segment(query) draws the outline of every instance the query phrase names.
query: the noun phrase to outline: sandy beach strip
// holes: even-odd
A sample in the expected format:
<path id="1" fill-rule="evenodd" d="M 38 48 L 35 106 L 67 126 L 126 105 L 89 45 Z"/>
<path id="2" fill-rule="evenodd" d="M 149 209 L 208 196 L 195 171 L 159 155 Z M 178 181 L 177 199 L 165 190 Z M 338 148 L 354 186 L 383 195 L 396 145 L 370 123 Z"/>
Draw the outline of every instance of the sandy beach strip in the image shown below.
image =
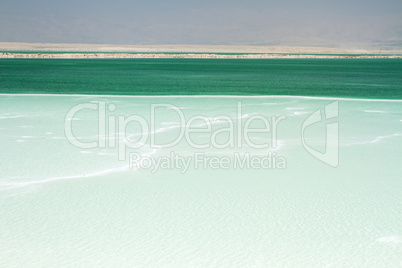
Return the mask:
<path id="1" fill-rule="evenodd" d="M 243 54 L 239 55 L 209 54 L 158 54 L 151 53 L 147 54 L 111 53 L 60 53 L 56 54 L 48 53 L 45 54 L 41 53 L 0 53 L 0 58 L 14 58 L 61 59 L 99 59 L 114 58 L 118 59 L 153 58 L 174 58 L 211 59 L 270 59 L 287 58 L 291 59 L 300 58 L 372 58 L 402 58 L 400 55 L 315 55 L 301 54 L 297 55 L 291 54 Z"/>
<path id="2" fill-rule="evenodd" d="M 328 48 L 324 47 L 301 47 L 279 46 L 253 46 L 193 45 L 118 45 L 96 44 L 60 44 L 38 43 L 20 43 L 0 42 L 0 58 L 61 58 L 76 59 L 95 58 L 194 58 L 259 59 L 286 58 L 402 58 L 402 51 L 396 50 L 360 49 Z"/>

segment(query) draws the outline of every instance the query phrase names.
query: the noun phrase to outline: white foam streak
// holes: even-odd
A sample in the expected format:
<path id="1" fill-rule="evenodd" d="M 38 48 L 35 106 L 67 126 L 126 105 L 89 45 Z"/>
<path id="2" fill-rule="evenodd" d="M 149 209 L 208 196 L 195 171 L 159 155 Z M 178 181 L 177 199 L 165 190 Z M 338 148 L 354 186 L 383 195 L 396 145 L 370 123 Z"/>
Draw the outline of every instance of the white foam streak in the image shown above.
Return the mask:
<path id="1" fill-rule="evenodd" d="M 395 133 L 395 134 L 380 136 L 379 136 L 374 139 L 370 141 L 362 142 L 356 142 L 347 144 L 344 146 L 361 145 L 368 144 L 372 144 L 380 142 L 386 139 L 395 138 L 393 137 L 398 137 L 402 136 L 402 134 Z"/>
<path id="2" fill-rule="evenodd" d="M 387 113 L 385 111 L 373 110 L 364 110 L 364 112 L 369 113 Z"/>
<path id="3" fill-rule="evenodd" d="M 398 236 L 390 236 L 386 237 L 381 237 L 376 240 L 377 242 L 382 243 L 390 243 L 397 244 L 402 243 L 402 239 Z"/>
<path id="4" fill-rule="evenodd" d="M 336 100 L 349 101 L 372 102 L 402 102 L 402 100 L 384 99 L 368 99 L 350 98 L 328 97 L 297 96 L 285 95 L 257 95 L 253 96 L 241 95 L 162 95 L 158 96 L 152 95 L 98 95 L 76 94 L 0 94 L 0 96 L 12 96 L 16 97 L 20 96 L 53 97 L 61 97 L 59 96 L 68 97 L 89 97 L 93 98 L 97 97 L 118 98 L 213 98 L 230 98 L 259 99 L 270 99 L 274 98 L 297 99 L 322 100 Z"/>
<path id="5" fill-rule="evenodd" d="M 63 180 L 70 180 L 88 178 L 93 177 L 104 176 L 109 174 L 126 172 L 130 170 L 128 166 L 122 166 L 124 167 L 105 169 L 107 170 L 97 171 L 92 173 L 75 175 L 53 177 L 46 179 L 36 181 L 14 182 L 7 182 L 1 185 L 4 186 L 11 186 L 20 187 L 27 186 L 44 184 Z"/>

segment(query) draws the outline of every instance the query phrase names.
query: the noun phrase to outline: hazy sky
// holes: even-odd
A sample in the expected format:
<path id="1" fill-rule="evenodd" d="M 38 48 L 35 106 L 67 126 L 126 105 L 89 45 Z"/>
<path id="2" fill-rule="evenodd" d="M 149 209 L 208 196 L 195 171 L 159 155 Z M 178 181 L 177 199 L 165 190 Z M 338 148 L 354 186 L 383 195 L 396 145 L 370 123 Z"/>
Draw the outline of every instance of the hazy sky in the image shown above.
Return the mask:
<path id="1" fill-rule="evenodd" d="M 375 47 L 402 48 L 402 0 L 335 0 L 331 1 L 319 0 L 310 0 L 306 1 L 294 0 L 269 1 L 257 0 L 242 1 L 236 0 L 197 0 L 147 0 L 116 0 L 112 1 L 96 0 L 0 0 L 0 42 L 84 43 L 127 44 L 153 44 L 248 45 L 292 45 L 329 46 L 353 48 Z"/>

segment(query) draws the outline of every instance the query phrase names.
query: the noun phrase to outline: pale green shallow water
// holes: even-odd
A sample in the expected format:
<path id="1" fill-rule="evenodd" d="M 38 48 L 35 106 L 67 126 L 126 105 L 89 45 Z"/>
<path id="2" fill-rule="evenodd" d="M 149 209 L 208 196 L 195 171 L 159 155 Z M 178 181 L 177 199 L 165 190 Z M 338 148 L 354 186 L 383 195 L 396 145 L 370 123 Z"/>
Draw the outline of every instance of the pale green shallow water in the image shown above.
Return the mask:
<path id="1" fill-rule="evenodd" d="M 343 99 L 339 99 L 339 117 L 330 120 L 339 124 L 339 166 L 334 168 L 316 159 L 304 149 L 301 139 L 302 123 L 314 112 L 332 103 L 337 99 L 290 97 L 152 97 L 21 95 L 0 95 L 0 133 L 1 137 L 0 172 L 0 267 L 86 267 L 90 266 L 115 267 L 400 267 L 402 263 L 402 166 L 402 102 Z M 79 149 L 70 143 L 65 136 L 65 120 L 67 112 L 78 103 L 99 105 L 99 101 L 117 106 L 114 112 L 107 111 L 108 116 L 139 115 L 149 121 L 151 104 L 171 104 L 179 107 L 187 119 L 195 115 L 203 115 L 210 119 L 212 129 L 220 129 L 223 123 L 212 118 L 224 114 L 238 123 L 240 117 L 244 121 L 254 115 L 271 116 L 287 116 L 277 127 L 277 146 L 267 150 L 286 159 L 286 169 L 220 169 L 191 167 L 183 174 L 177 169 L 159 170 L 155 173 L 147 169 L 128 169 L 129 161 L 118 161 L 118 148 Z M 172 152 L 188 158 L 198 152 L 211 156 L 227 157 L 232 161 L 235 153 L 257 156 L 267 155 L 266 149 L 253 149 L 243 142 L 243 147 L 195 149 L 183 141 L 169 149 L 153 149 L 146 143 L 142 148 L 126 151 L 154 157 L 167 156 Z M 86 143 L 98 138 L 98 113 L 88 109 L 76 113 L 72 124 L 75 136 Z M 172 109 L 156 113 L 155 128 L 159 141 L 175 137 L 179 131 L 177 125 L 179 118 Z M 319 123 L 305 130 L 305 143 L 318 150 L 324 150 L 326 132 L 324 123 Z M 271 142 L 272 133 L 254 134 L 249 135 L 255 143 Z M 134 142 L 140 131 L 135 123 L 126 128 L 130 141 Z M 193 134 L 192 140 L 202 144 L 209 139 L 208 134 Z M 242 110 L 239 116 L 237 109 L 240 101 Z M 219 139 L 225 140 L 225 133 Z"/>

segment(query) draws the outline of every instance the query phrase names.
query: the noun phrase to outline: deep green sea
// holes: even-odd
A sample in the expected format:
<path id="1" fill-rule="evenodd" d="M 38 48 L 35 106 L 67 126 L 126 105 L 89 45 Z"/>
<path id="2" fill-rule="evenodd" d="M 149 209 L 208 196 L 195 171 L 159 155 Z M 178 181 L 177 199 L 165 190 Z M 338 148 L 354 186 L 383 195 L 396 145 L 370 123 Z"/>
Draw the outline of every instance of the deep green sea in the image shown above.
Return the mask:
<path id="1" fill-rule="evenodd" d="M 90 94 L 125 95 L 279 95 L 390 99 L 402 99 L 402 59 L 236 59 L 56 59 L 1 59 L 0 64 L 0 93 Z"/>

